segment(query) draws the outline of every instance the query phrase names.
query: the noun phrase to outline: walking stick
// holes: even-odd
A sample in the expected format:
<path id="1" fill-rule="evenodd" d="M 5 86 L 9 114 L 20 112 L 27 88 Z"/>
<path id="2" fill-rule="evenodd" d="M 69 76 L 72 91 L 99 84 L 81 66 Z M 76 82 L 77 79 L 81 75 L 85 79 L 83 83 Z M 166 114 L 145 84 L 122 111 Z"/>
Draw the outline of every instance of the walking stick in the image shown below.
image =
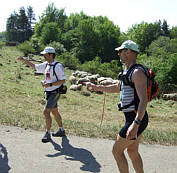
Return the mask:
<path id="1" fill-rule="evenodd" d="M 104 108 L 106 100 L 106 93 L 104 93 L 104 99 L 103 108 L 101 121 L 100 126 L 101 128 L 102 124 L 104 117 Z"/>

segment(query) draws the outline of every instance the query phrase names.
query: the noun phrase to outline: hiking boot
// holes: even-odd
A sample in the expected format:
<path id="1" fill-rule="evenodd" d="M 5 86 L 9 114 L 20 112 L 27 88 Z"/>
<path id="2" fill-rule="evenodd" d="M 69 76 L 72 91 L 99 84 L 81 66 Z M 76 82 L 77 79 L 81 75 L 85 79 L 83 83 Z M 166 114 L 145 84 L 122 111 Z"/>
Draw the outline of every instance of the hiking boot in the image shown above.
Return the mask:
<path id="1" fill-rule="evenodd" d="M 59 130 L 53 133 L 52 134 L 53 137 L 62 137 L 67 136 L 65 134 L 65 130 L 63 130 L 59 129 Z"/>
<path id="2" fill-rule="evenodd" d="M 43 143 L 47 143 L 47 142 L 51 141 L 51 136 L 49 132 L 46 132 L 43 138 L 42 137 L 42 141 Z"/>

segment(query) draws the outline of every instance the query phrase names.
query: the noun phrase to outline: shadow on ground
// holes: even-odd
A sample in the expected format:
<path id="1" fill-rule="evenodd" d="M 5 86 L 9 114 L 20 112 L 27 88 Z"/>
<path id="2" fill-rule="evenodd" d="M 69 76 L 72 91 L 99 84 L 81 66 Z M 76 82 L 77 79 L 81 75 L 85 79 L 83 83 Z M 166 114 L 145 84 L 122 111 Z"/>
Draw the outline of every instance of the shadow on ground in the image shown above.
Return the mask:
<path id="1" fill-rule="evenodd" d="M 10 167 L 8 164 L 8 153 L 5 147 L 1 144 L 0 145 L 0 172 L 3 173 L 8 173 L 11 168 Z"/>
<path id="2" fill-rule="evenodd" d="M 79 162 L 83 163 L 82 167 L 79 168 L 84 171 L 88 171 L 96 173 L 100 172 L 101 165 L 97 162 L 95 157 L 93 156 L 91 152 L 85 149 L 81 148 L 76 148 L 72 146 L 69 142 L 69 139 L 67 137 L 63 137 L 62 140 L 61 146 L 52 140 L 51 142 L 54 147 L 55 150 L 59 152 L 55 153 L 56 154 L 48 154 L 47 157 L 57 157 L 63 155 L 64 155 L 66 160 L 77 161 L 81 161 Z"/>

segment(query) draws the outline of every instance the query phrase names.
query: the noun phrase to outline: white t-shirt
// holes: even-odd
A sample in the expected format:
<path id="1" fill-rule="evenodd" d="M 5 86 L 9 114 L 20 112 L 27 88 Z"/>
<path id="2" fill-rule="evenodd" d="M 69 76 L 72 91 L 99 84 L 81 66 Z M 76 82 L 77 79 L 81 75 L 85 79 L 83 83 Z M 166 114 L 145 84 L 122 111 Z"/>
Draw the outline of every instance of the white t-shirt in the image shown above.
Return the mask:
<path id="1" fill-rule="evenodd" d="M 57 62 L 54 60 L 50 65 L 47 61 L 43 63 L 39 64 L 35 64 L 35 68 L 37 73 L 43 73 L 45 76 L 45 82 L 48 83 L 52 83 L 57 81 L 57 79 L 55 75 L 53 74 L 53 70 L 54 66 L 51 65 L 53 65 Z M 64 67 L 61 65 L 63 64 L 57 63 L 55 67 L 55 71 L 56 74 L 58 78 L 58 80 L 65 80 L 66 78 L 65 74 L 64 73 Z M 52 91 L 60 87 L 60 85 L 56 85 L 58 86 L 54 86 L 45 88 L 45 91 Z"/>

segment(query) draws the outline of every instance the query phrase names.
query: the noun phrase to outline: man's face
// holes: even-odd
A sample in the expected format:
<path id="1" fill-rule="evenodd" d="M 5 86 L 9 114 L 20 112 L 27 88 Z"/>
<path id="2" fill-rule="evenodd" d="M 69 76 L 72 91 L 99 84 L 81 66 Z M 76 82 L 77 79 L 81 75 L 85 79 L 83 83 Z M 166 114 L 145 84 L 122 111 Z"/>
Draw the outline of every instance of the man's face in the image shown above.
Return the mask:
<path id="1" fill-rule="evenodd" d="M 118 56 L 120 56 L 120 61 L 124 63 L 127 59 L 127 50 L 129 49 L 121 49 L 120 51 L 119 49 Z"/>
<path id="2" fill-rule="evenodd" d="M 44 57 L 46 61 L 51 61 L 52 57 L 52 55 L 48 53 L 44 54 Z"/>

